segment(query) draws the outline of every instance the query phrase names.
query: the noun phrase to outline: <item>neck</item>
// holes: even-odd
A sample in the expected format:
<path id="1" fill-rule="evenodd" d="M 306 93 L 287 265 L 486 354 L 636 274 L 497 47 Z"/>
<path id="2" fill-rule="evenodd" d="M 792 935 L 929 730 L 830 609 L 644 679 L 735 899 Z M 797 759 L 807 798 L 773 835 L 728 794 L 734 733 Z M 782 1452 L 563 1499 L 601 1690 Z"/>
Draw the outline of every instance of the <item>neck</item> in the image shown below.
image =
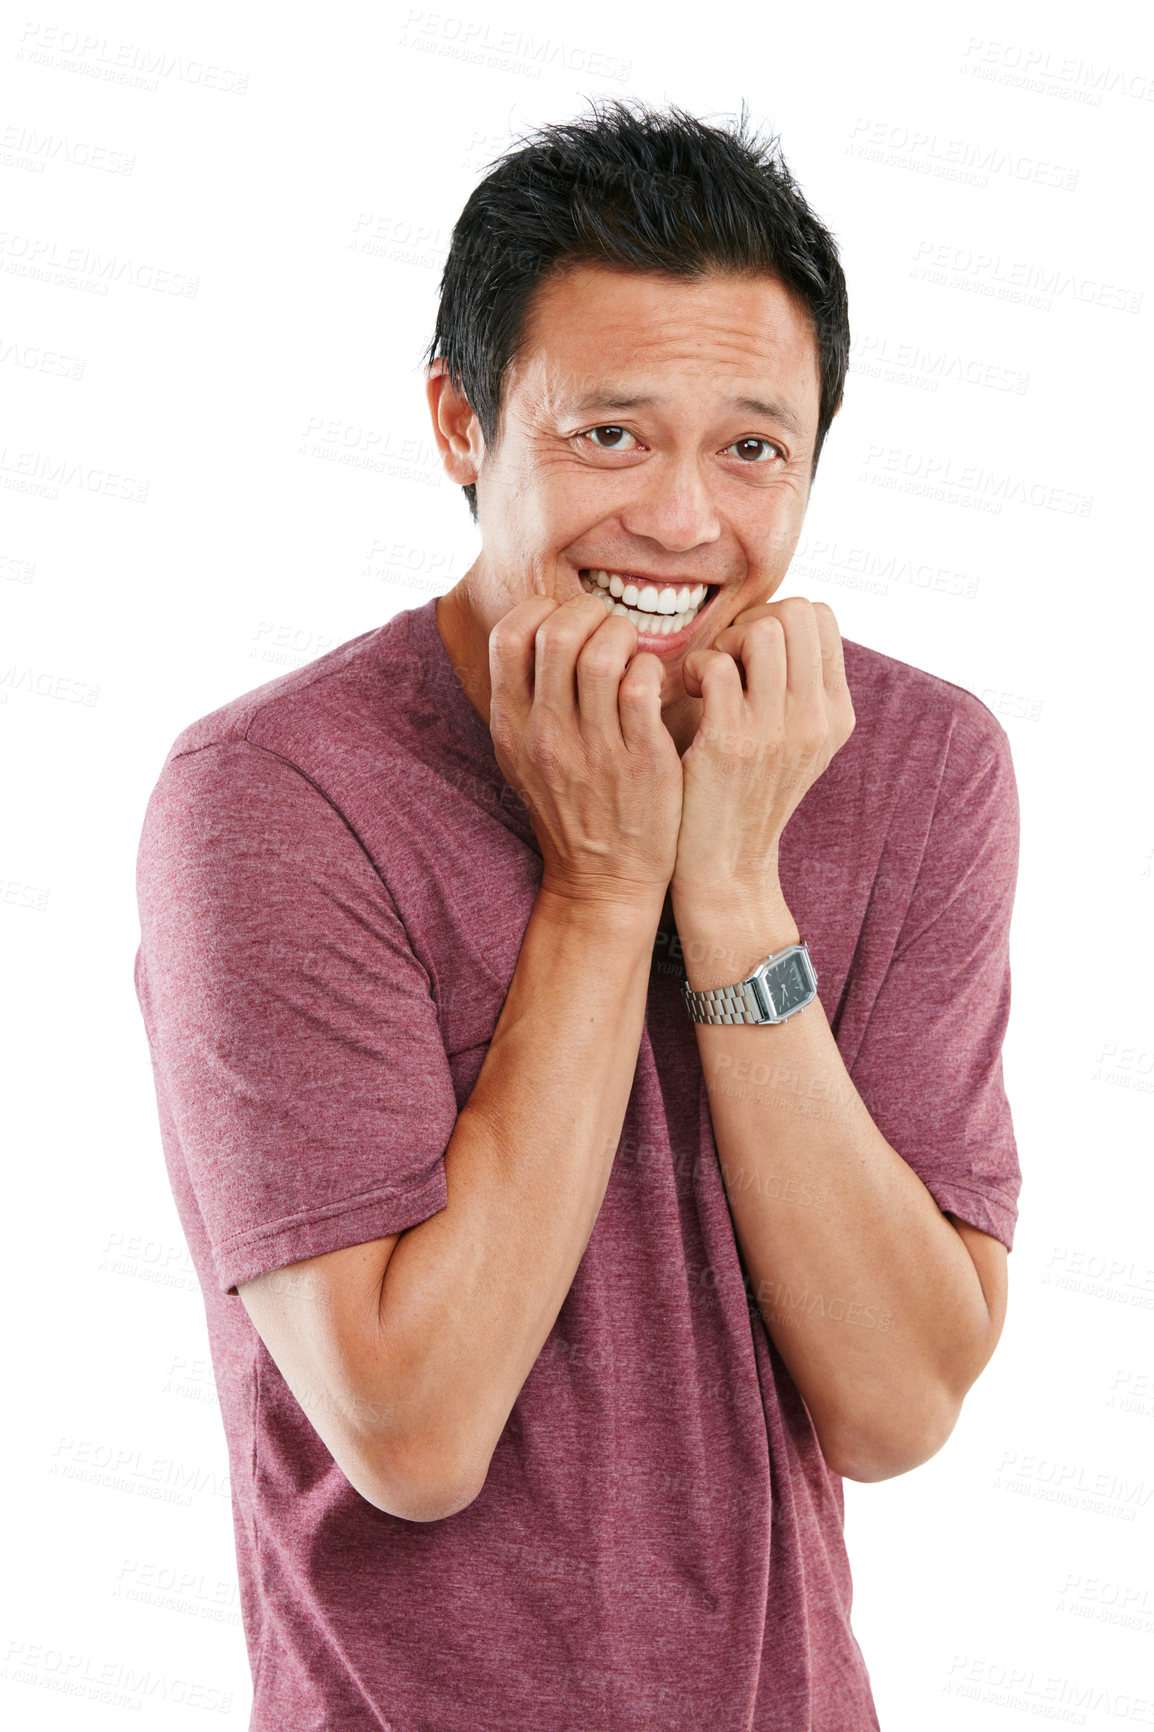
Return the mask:
<path id="1" fill-rule="evenodd" d="M 490 720 L 491 683 L 489 675 L 488 638 L 469 605 L 464 588 L 467 578 L 435 602 L 435 617 L 438 630 L 465 696 L 488 728 Z"/>

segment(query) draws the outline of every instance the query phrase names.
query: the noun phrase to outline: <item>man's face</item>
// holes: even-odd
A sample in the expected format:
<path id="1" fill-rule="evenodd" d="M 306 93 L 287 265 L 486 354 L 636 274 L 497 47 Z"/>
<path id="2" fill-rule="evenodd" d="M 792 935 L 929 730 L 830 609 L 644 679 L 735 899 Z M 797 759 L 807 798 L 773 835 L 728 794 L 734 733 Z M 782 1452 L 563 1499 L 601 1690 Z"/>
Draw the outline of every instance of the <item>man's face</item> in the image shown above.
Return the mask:
<path id="1" fill-rule="evenodd" d="M 487 630 L 516 602 L 535 593 L 563 602 L 587 589 L 629 603 L 644 600 L 647 580 L 661 606 L 657 613 L 628 607 L 639 631 L 638 650 L 652 650 L 665 664 L 661 706 L 676 738 L 700 708 L 684 694 L 680 664 L 689 648 L 706 647 L 744 609 L 771 597 L 785 574 L 800 534 L 810 484 L 820 396 L 816 342 L 808 315 L 776 279 L 716 274 L 690 281 L 582 265 L 547 279 L 534 300 L 525 350 L 505 375 L 500 438 L 482 457 L 476 481 L 481 546 L 470 593 Z M 622 579 L 605 591 L 591 574 L 601 571 Z M 675 632 L 657 633 L 672 599 Z"/>

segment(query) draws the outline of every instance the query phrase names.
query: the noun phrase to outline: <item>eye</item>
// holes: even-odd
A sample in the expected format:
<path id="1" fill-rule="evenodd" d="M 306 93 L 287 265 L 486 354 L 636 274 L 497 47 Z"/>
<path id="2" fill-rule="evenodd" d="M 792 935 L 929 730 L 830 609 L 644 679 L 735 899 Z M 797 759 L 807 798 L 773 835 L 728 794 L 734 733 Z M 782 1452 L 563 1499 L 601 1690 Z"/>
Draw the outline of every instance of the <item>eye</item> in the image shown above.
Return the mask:
<path id="1" fill-rule="evenodd" d="M 633 437 L 628 431 L 615 424 L 608 424 L 585 431 L 576 436 L 580 439 L 587 439 L 593 434 L 607 433 L 627 437 Z M 608 445 L 596 444 L 594 448 L 601 450 L 621 450 L 625 448 L 618 444 Z"/>
<path id="2" fill-rule="evenodd" d="M 741 447 L 758 446 L 764 446 L 770 454 L 783 459 L 784 455 L 780 450 L 768 440 L 760 436 L 750 436 L 734 442 L 728 449 L 733 450 Z"/>

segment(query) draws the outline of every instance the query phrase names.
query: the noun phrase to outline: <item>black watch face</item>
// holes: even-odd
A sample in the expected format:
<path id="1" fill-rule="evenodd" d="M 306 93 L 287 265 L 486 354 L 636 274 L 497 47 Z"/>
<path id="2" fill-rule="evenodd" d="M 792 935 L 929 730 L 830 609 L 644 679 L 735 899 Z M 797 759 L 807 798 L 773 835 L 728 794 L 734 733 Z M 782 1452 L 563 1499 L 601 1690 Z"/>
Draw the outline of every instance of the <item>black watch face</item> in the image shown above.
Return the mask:
<path id="1" fill-rule="evenodd" d="M 779 1017 L 804 1002 L 809 995 L 811 984 L 810 976 L 800 955 L 795 954 L 776 966 L 770 971 L 766 984 L 772 998 L 774 1013 Z"/>

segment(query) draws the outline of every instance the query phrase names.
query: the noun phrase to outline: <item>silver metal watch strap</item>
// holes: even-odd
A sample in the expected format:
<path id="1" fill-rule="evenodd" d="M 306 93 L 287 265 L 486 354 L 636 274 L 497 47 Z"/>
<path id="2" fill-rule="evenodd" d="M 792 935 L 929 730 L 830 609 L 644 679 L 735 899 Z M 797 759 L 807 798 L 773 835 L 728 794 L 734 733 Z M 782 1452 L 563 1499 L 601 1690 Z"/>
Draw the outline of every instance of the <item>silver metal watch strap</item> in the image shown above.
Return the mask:
<path id="1" fill-rule="evenodd" d="M 758 1025 L 777 1024 L 805 1006 L 798 1004 L 782 1015 L 775 1014 L 769 990 L 763 984 L 762 975 L 772 964 L 782 961 L 794 951 L 803 954 L 816 991 L 817 975 L 806 942 L 802 940 L 767 958 L 751 976 L 738 984 L 695 992 L 684 980 L 681 990 L 687 1011 L 693 1021 L 713 1025 L 753 1024 Z"/>
<path id="2" fill-rule="evenodd" d="M 761 1024 L 768 1020 L 766 1010 L 756 992 L 756 984 L 752 979 L 735 985 L 695 992 L 684 984 L 681 990 L 692 1020 L 712 1025 L 727 1024 Z"/>

